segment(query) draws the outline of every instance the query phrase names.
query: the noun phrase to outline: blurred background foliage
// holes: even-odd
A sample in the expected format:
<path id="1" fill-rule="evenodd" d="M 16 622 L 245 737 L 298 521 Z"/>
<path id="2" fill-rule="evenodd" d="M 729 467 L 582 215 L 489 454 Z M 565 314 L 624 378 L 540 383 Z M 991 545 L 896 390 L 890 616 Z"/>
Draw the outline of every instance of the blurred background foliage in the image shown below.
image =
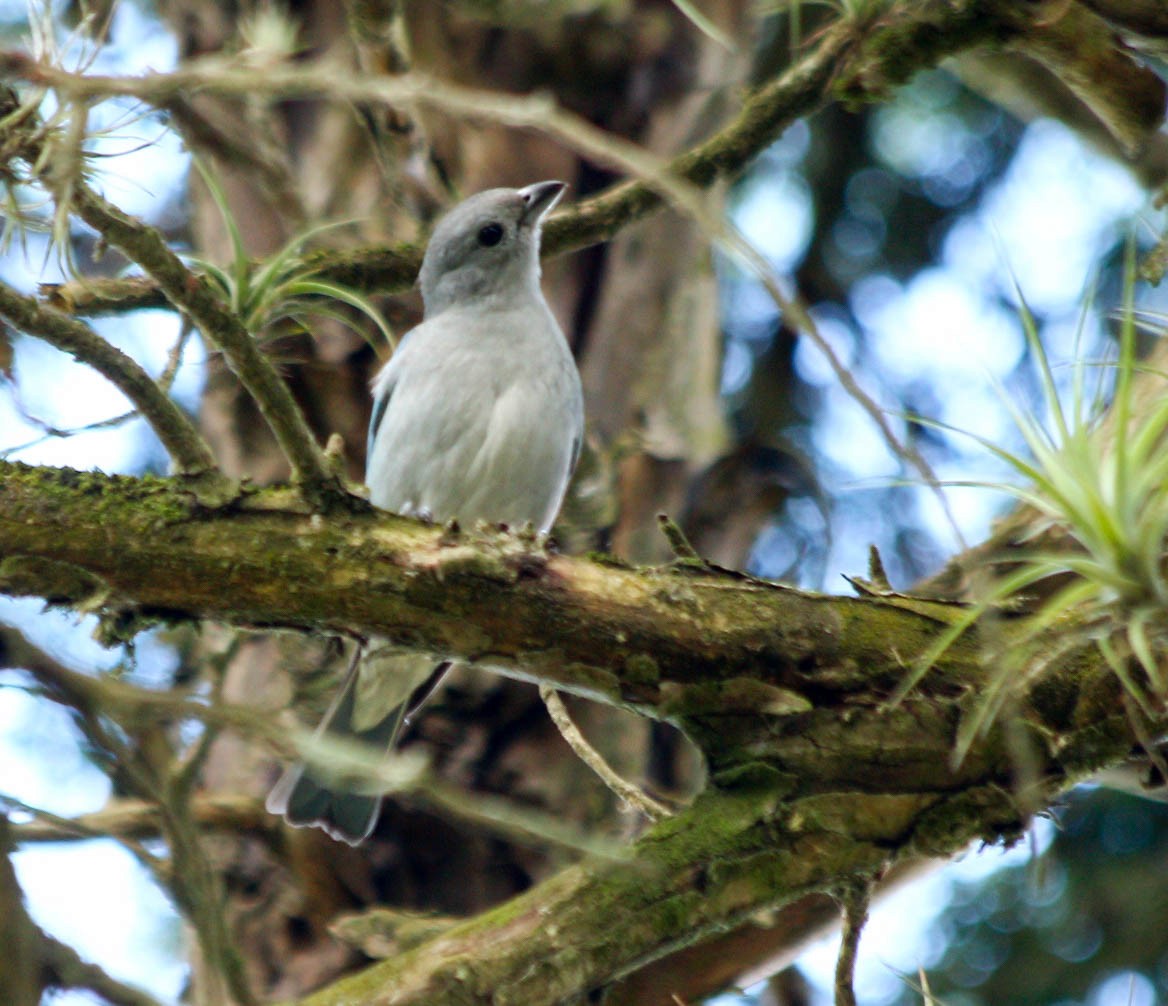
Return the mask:
<path id="1" fill-rule="evenodd" d="M 1123 241 L 1130 230 L 1151 239 L 1157 219 L 1140 184 L 1119 164 L 1052 120 L 1021 122 L 943 69 L 919 75 L 883 105 L 847 110 L 836 105 L 788 130 L 733 189 L 734 221 L 802 295 L 826 337 L 864 387 L 893 415 L 922 414 L 1017 448 L 992 382 L 1033 403 L 1037 392 L 1016 312 L 1015 281 L 1031 305 L 1052 359 L 1068 361 L 1082 325 L 1081 353 L 1092 359 L 1107 356 Z M 933 995 L 950 1006 L 1069 1004 L 1148 1006 L 1168 1000 L 1168 806 L 1101 787 L 1082 788 L 1059 810 L 1039 852 L 970 880 L 958 871 L 888 917 L 878 912 L 864 939 L 895 960 L 870 964 L 861 1002 L 920 1003 L 915 968 L 925 966 Z M 868 545 L 878 545 L 894 586 L 904 588 L 934 573 L 959 545 L 931 493 L 890 453 L 814 349 L 796 339 L 759 285 L 729 262 L 720 262 L 724 398 L 743 461 L 763 486 L 771 513 L 750 554 L 753 571 L 834 592 L 845 588 L 840 573 L 863 573 Z M 0 444 L 13 459 L 141 472 L 164 467 L 135 422 L 65 438 L 45 433 L 103 420 L 120 408 L 99 379 L 32 340 L 16 338 L 14 381 L 0 386 Z M 87 767 L 66 717 L 46 718 L 41 704 L 11 689 L 0 692 L 0 743 L 6 765 L 5 790 L 66 815 L 105 781 Z M 190 162 L 156 122 L 142 120 L 134 130 L 148 145 L 99 168 L 107 192 L 184 243 L 182 181 Z M 123 661 L 129 673 L 165 680 L 175 661 L 151 636 L 131 654 L 100 655 L 84 639 L 88 626 L 5 601 L 0 614 L 79 667 Z M 99 64 L 120 73 L 176 56 L 149 2 L 119 4 Z M 1001 475 L 969 441 L 909 423 L 905 428 L 942 479 Z M 99 324 L 111 340 L 160 365 L 178 327 L 172 315 L 151 312 Z M 18 857 L 36 915 L 58 919 L 53 884 L 69 873 L 65 849 L 27 851 Z M 983 538 L 1006 502 L 982 492 L 954 489 L 948 499 L 967 543 Z M 141 918 L 167 914 L 156 902 L 136 909 L 134 953 L 175 992 L 175 919 L 155 949 L 143 950 Z M 748 995 L 756 1002 L 826 1002 L 825 969 L 805 961 L 806 986 L 786 977 Z M 30 288 L 47 256 L 42 238 L 32 234 L 0 264 L 8 280 Z M 768 20 L 756 61 L 759 76 L 786 60 L 792 24 L 781 9 Z M 196 410 L 204 355 L 194 342 L 186 351 L 175 394 Z M 0 4 L 3 36 L 10 41 L 27 29 L 24 4 Z M 1143 310 L 1164 310 L 1161 291 L 1140 291 Z M 827 13 L 808 7 L 800 30 L 810 34 Z M 82 865 L 86 877 L 118 869 Z"/>

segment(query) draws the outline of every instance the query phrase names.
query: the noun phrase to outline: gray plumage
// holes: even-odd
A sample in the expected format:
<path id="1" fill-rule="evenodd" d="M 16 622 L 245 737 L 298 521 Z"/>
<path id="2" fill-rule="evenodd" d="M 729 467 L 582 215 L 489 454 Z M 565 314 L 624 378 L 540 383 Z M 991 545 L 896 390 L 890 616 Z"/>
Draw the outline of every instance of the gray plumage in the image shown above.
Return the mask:
<path id="1" fill-rule="evenodd" d="M 549 530 L 559 509 L 578 455 L 583 431 L 583 405 L 579 377 L 567 343 L 540 290 L 539 246 L 541 223 L 566 186 L 550 180 L 518 189 L 492 189 L 465 200 L 441 220 L 430 239 L 419 276 L 425 308 L 424 321 L 407 335 L 373 383 L 374 404 L 369 433 L 366 479 L 373 505 L 398 513 L 443 522 L 456 517 L 465 524 L 481 520 Z M 391 748 L 407 719 L 432 691 L 448 664 L 436 656 L 398 650 L 386 639 L 373 639 L 351 668 L 342 690 L 318 730 Z M 273 789 L 267 807 L 293 824 L 319 825 L 334 837 L 356 845 L 373 830 L 380 804 L 379 795 L 334 789 L 303 766 L 293 766 Z"/>

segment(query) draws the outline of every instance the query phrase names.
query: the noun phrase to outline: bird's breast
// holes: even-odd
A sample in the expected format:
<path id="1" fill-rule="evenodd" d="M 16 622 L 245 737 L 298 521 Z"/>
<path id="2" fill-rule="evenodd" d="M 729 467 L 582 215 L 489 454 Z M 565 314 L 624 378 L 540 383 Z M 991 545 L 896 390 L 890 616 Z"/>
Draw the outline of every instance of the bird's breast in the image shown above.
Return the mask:
<path id="1" fill-rule="evenodd" d="M 481 520 L 519 526 L 529 521 L 542 530 L 551 526 L 566 487 L 574 441 L 580 434 L 580 389 L 577 371 L 558 331 L 554 337 L 514 353 L 515 346 L 492 347 L 489 340 L 455 342 L 440 353 L 419 357 L 418 364 L 401 367 L 370 451 L 367 478 L 373 504 L 392 511 L 444 521 L 455 517 L 467 524 Z"/>

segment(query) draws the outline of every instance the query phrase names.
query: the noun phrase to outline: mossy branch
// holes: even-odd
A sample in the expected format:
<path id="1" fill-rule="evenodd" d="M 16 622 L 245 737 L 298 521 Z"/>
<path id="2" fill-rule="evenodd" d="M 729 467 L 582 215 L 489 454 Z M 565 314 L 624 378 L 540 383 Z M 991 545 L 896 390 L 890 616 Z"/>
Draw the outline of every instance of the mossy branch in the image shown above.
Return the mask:
<path id="1" fill-rule="evenodd" d="M 517 536 L 495 533 L 449 535 L 445 530 L 378 513 L 339 514 L 328 521 L 306 514 L 287 488 L 248 492 L 226 509 L 208 510 L 178 479 L 128 478 L 0 462 L 0 587 L 106 613 L 128 628 L 143 619 L 217 619 L 240 625 L 281 626 L 359 636 L 377 632 L 432 652 L 444 652 L 521 677 L 685 724 L 718 770 L 733 770 L 756 743 L 768 744 L 768 719 L 809 715 L 820 703 L 857 702 L 880 709 L 912 664 L 953 621 L 955 607 L 935 600 L 818 595 L 717 571 L 639 570 L 545 552 Z M 1105 662 L 1088 648 L 1070 652 L 1053 676 L 1073 688 L 1060 699 L 1061 726 L 1047 724 L 1044 745 L 1057 745 L 1061 729 L 1106 711 L 1121 716 Z M 921 684 L 923 694 L 948 697 L 955 717 L 984 674 L 976 633 L 966 633 L 943 655 Z M 947 761 L 951 723 L 939 730 L 930 758 Z M 804 750 L 811 775 L 822 775 L 823 749 Z M 848 770 L 882 784 L 881 770 L 858 762 Z M 883 712 L 885 726 L 911 713 L 911 702 Z M 979 772 L 976 756 L 960 771 Z"/>
<path id="2" fill-rule="evenodd" d="M 1003 728 L 979 738 L 958 768 L 949 761 L 954 739 L 985 675 L 976 635 L 958 639 L 914 692 L 893 709 L 884 702 L 911 662 L 953 617 L 950 605 L 914 599 L 825 597 L 710 570 L 635 569 L 544 553 L 531 542 L 500 534 L 459 534 L 378 513 L 339 514 L 328 521 L 304 514 L 287 488 L 248 492 L 222 511 L 204 508 L 177 480 L 113 477 L 0 463 L 0 588 L 134 617 L 217 618 L 244 625 L 282 625 L 358 634 L 376 632 L 678 723 L 707 754 L 713 785 L 694 806 L 649 831 L 623 860 L 590 858 L 507 904 L 312 997 L 313 1006 L 345 1001 L 443 1004 L 464 1001 L 468 982 L 521 1004 L 554 1002 L 576 989 L 605 987 L 645 963 L 816 891 L 838 891 L 897 862 L 954 852 L 972 839 L 1017 835 L 1026 814 L 1013 795 L 1014 764 Z M 1018 703 L 1019 724 L 1035 744 L 1035 789 L 1026 807 L 1047 804 L 1084 775 L 1124 757 L 1136 743 L 1113 677 L 1089 646 L 1073 651 Z"/>

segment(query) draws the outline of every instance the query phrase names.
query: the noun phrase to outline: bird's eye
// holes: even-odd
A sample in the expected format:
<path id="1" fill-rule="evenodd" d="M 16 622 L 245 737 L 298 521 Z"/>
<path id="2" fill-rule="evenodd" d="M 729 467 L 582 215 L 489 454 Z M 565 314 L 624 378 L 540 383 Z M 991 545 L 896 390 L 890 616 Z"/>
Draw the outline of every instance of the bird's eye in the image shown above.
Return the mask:
<path id="1" fill-rule="evenodd" d="M 486 225 L 481 228 L 478 233 L 477 238 L 480 245 L 487 247 L 492 247 L 498 244 L 502 240 L 504 233 L 504 229 L 501 224 L 493 222 Z"/>

